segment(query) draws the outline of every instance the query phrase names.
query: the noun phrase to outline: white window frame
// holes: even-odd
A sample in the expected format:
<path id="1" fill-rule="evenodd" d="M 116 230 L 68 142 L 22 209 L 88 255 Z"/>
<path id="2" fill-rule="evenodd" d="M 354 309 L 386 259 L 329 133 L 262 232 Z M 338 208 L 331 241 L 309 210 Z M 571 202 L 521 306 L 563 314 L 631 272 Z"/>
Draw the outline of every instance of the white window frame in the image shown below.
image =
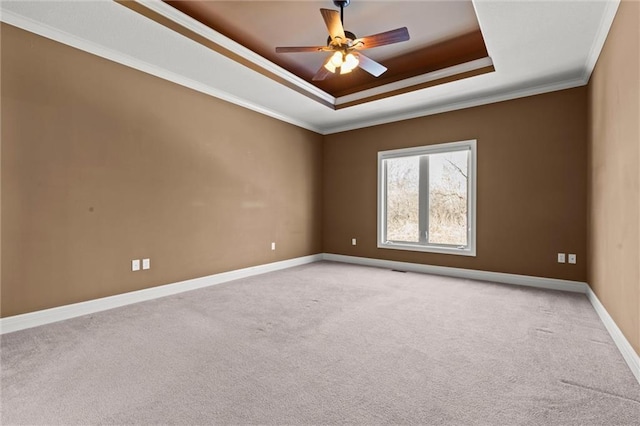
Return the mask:
<path id="1" fill-rule="evenodd" d="M 378 152 L 378 181 L 377 248 L 414 251 L 471 256 L 476 256 L 476 210 L 477 176 L 477 157 L 476 140 L 470 140 L 384 151 Z M 458 247 L 451 245 L 385 241 L 386 233 L 386 172 L 383 161 L 388 159 L 457 151 L 469 150 L 469 162 L 467 182 L 468 224 L 467 247 Z"/>

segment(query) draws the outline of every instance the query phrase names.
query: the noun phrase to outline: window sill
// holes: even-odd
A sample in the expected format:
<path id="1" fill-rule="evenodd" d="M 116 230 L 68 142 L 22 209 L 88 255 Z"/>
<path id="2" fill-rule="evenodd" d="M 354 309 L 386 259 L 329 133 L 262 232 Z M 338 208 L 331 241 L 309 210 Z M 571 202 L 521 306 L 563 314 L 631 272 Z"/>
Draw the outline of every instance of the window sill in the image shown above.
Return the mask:
<path id="1" fill-rule="evenodd" d="M 416 244 L 398 243 L 378 243 L 377 248 L 410 251 L 426 252 L 430 253 L 454 255 L 475 257 L 476 255 L 475 249 L 463 249 L 444 247 L 432 246 L 428 246 Z"/>

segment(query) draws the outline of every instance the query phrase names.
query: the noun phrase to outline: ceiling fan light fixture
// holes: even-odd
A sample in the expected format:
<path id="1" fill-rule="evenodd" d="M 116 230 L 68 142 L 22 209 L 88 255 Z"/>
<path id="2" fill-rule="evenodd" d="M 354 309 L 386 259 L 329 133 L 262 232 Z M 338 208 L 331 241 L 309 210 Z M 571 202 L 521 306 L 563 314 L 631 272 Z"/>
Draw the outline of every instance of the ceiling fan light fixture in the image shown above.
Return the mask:
<path id="1" fill-rule="evenodd" d="M 344 73 L 350 72 L 355 69 L 358 65 L 359 64 L 359 60 L 357 56 L 352 53 L 348 53 L 345 57 L 344 63 L 343 64 L 341 68 L 341 74 Z"/>
<path id="2" fill-rule="evenodd" d="M 330 60 L 325 63 L 324 68 L 328 71 L 332 73 L 335 73 L 337 69 L 337 67 L 336 67 L 332 64 Z"/>
<path id="3" fill-rule="evenodd" d="M 353 51 L 392 44 L 409 40 L 408 28 L 404 27 L 360 38 L 353 33 L 344 29 L 344 21 L 343 17 L 344 7 L 349 6 L 350 0 L 334 0 L 334 4 L 340 8 L 339 12 L 334 10 L 326 9 L 319 9 L 329 33 L 326 46 L 280 47 L 276 47 L 276 53 L 313 52 L 323 52 L 330 51 L 334 52 L 324 61 L 322 66 L 313 77 L 312 81 L 321 81 L 331 74 L 347 74 L 359 67 L 374 77 L 378 77 L 388 70 L 387 68 L 362 53 L 354 53 Z"/>
<path id="4" fill-rule="evenodd" d="M 344 52 L 340 51 L 336 51 L 324 65 L 325 69 L 332 73 L 336 73 L 339 68 L 341 74 L 346 74 L 351 72 L 359 65 L 359 60 L 357 56 L 352 53 L 345 54 Z"/>
<path id="5" fill-rule="evenodd" d="M 331 57 L 330 63 L 336 68 L 340 67 L 344 64 L 343 52 L 339 51 L 336 51 Z"/>

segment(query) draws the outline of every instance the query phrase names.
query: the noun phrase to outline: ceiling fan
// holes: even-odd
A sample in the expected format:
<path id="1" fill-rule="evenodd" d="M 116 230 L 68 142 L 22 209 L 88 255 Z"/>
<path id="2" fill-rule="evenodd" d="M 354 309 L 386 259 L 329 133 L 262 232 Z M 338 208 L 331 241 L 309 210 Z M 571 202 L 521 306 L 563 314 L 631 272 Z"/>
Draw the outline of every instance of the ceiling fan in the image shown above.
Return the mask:
<path id="1" fill-rule="evenodd" d="M 333 73 L 348 74 L 358 66 L 375 77 L 378 77 L 388 69 L 382 65 L 358 51 L 365 49 L 382 46 L 409 40 L 408 28 L 404 27 L 365 37 L 357 38 L 355 34 L 343 29 L 344 8 L 350 4 L 350 0 L 333 0 L 334 5 L 340 7 L 340 11 L 327 9 L 319 9 L 327 27 L 329 34 L 326 46 L 286 47 L 276 47 L 276 53 L 319 52 L 333 52 L 326 60 L 323 65 L 313 77 L 314 81 L 324 80 L 328 76 Z"/>

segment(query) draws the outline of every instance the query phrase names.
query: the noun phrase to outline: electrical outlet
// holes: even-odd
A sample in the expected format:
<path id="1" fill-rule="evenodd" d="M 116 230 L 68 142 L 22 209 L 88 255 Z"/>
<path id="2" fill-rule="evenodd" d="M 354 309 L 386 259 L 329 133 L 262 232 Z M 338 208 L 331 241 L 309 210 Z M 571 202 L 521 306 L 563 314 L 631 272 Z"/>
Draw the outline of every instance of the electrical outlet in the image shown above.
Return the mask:
<path id="1" fill-rule="evenodd" d="M 140 260 L 138 259 L 134 259 L 136 260 L 132 260 L 131 265 L 132 271 L 139 271 L 140 269 Z"/>
<path id="2" fill-rule="evenodd" d="M 276 248 L 276 244 L 277 243 L 273 242 L 271 244 L 271 250 L 275 250 Z"/>
<path id="3" fill-rule="evenodd" d="M 576 264 L 577 262 L 577 258 L 576 254 L 569 254 L 568 257 L 568 263 L 571 264 Z"/>
<path id="4" fill-rule="evenodd" d="M 145 270 L 146 270 L 150 269 L 150 259 L 148 258 L 146 259 L 142 259 L 142 269 Z"/>
<path id="5" fill-rule="evenodd" d="M 356 246 L 357 242 L 356 238 L 352 238 L 352 241 L 351 242 L 353 246 Z"/>
<path id="6" fill-rule="evenodd" d="M 564 263 L 566 262 L 565 257 L 565 253 L 558 253 L 557 258 L 558 263 Z"/>

